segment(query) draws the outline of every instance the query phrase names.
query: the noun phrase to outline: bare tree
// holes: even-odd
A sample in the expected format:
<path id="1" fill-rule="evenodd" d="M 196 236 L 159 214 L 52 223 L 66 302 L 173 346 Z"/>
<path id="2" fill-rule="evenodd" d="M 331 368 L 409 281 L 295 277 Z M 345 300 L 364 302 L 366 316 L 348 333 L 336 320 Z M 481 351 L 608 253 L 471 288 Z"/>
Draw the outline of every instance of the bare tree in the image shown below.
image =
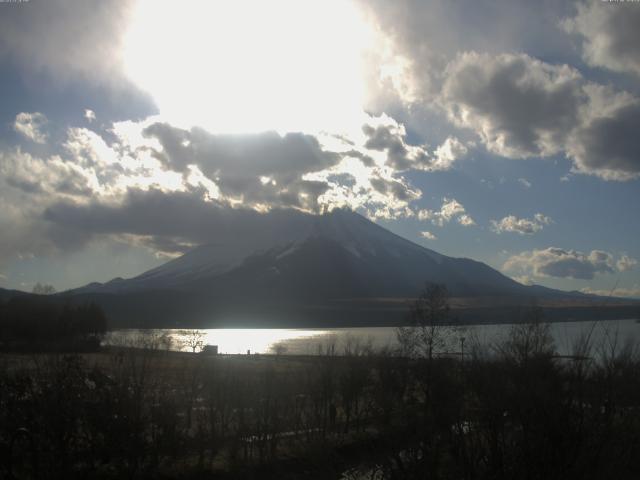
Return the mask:
<path id="1" fill-rule="evenodd" d="M 280 342 L 272 346 L 271 350 L 277 355 L 280 356 L 286 354 L 288 350 L 288 348 L 284 343 Z"/>
<path id="2" fill-rule="evenodd" d="M 405 356 L 418 356 L 425 357 L 431 360 L 436 352 L 443 350 L 451 338 L 453 328 L 449 324 L 451 320 L 450 316 L 449 295 L 447 288 L 443 285 L 435 284 L 428 284 L 412 305 L 410 315 L 410 325 L 406 327 L 399 327 L 396 332 L 402 352 Z"/>
<path id="3" fill-rule="evenodd" d="M 182 342 L 185 347 L 191 348 L 193 353 L 196 353 L 196 351 L 202 350 L 204 346 L 205 333 L 198 330 L 185 330 L 181 332 L 183 338 Z"/>
<path id="4" fill-rule="evenodd" d="M 505 357 L 509 358 L 519 363 L 525 362 L 532 358 L 549 357 L 555 353 L 555 345 L 551 330 L 551 324 L 543 321 L 543 310 L 539 307 L 534 305 L 525 311 L 524 322 L 515 324 L 511 326 L 507 339 L 497 346 L 497 351 Z"/>

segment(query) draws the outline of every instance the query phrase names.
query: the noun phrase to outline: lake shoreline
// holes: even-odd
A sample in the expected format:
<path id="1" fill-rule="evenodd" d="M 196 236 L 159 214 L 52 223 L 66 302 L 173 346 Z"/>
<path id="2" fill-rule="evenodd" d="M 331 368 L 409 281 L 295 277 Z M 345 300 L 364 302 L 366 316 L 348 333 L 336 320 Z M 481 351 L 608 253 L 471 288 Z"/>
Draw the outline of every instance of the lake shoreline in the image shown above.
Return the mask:
<path id="1" fill-rule="evenodd" d="M 277 353 L 291 355 L 321 355 L 330 350 L 338 354 L 344 351 L 392 351 L 398 347 L 397 327 L 341 327 L 337 328 L 302 328 L 294 329 L 260 328 L 162 329 L 126 329 L 111 331 L 103 341 L 103 346 L 151 346 L 147 348 L 198 351 L 206 345 L 213 345 L 220 354 L 266 354 Z M 590 335 L 597 341 L 618 337 L 625 339 L 640 338 L 640 324 L 634 319 L 601 321 L 567 321 L 550 323 L 550 330 L 561 354 L 568 355 L 576 342 L 584 335 Z M 515 324 L 440 325 L 444 340 L 441 349 L 442 353 L 457 353 L 464 349 L 465 340 L 468 349 L 474 345 L 489 347 L 506 336 Z"/>

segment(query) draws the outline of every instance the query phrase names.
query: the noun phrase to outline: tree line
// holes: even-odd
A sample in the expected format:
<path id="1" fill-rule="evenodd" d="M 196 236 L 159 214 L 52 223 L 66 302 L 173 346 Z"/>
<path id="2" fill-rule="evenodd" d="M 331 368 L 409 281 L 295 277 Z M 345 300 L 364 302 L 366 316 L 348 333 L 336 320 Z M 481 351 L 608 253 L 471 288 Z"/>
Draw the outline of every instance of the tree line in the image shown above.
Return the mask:
<path id="1" fill-rule="evenodd" d="M 64 303 L 57 299 L 40 296 L 25 295 L 11 298 L 5 303 L 0 302 L 0 348 L 4 349 L 33 350 L 31 351 L 60 349 L 75 350 L 99 349 L 100 342 L 107 329 L 107 319 L 99 306 L 93 303 L 77 304 Z"/>
<path id="2" fill-rule="evenodd" d="M 0 370 L 0 478 L 288 478 L 463 479 L 634 479 L 640 477 L 640 356 L 636 345 L 611 335 L 598 344 L 589 333 L 575 342 L 572 355 L 559 356 L 549 328 L 534 308 L 525 322 L 514 326 L 506 337 L 487 347 L 468 337 L 463 351 L 443 344 L 464 334 L 448 335 L 452 328 L 446 290 L 436 286 L 427 289 L 414 308 L 411 325 L 399 331 L 400 348 L 379 351 L 354 338 L 341 348 L 328 343 L 313 356 L 301 357 L 276 355 L 209 356 L 187 352 L 171 352 L 160 336 L 141 335 L 134 348 L 113 349 L 98 355 L 41 355 Z"/>

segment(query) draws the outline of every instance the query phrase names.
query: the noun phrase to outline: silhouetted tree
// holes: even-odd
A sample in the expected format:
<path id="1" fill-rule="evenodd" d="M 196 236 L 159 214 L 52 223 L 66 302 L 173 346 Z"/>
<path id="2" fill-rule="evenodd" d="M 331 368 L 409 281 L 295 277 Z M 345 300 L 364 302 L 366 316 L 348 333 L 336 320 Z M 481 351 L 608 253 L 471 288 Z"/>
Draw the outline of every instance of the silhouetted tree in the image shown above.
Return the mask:
<path id="1" fill-rule="evenodd" d="M 448 325 L 450 318 L 449 293 L 446 286 L 437 284 L 428 284 L 412 305 L 409 318 L 410 325 L 406 327 L 398 327 L 397 336 L 403 354 L 410 356 L 420 356 L 431 360 L 436 352 L 444 348 L 451 335 L 451 329 Z"/>
<path id="2" fill-rule="evenodd" d="M 36 283 L 32 290 L 32 293 L 40 295 L 50 295 L 56 293 L 56 290 L 52 285 L 48 284 L 42 284 L 39 282 L 37 283 Z"/>

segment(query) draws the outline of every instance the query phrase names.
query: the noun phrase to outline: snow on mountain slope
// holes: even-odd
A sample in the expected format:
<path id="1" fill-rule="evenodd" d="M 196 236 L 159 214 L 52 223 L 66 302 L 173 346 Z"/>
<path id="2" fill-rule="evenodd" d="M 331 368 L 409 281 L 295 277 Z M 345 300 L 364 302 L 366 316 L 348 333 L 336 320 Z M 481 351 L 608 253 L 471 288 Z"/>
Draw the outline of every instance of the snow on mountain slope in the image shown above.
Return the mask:
<path id="1" fill-rule="evenodd" d="M 413 243 L 385 229 L 354 212 L 338 209 L 324 215 L 316 216 L 290 211 L 280 211 L 256 217 L 256 221 L 240 230 L 221 231 L 212 243 L 198 247 L 159 267 L 128 280 L 117 279 L 105 284 L 85 286 L 80 292 L 122 293 L 136 291 L 167 289 L 189 291 L 206 291 L 233 296 L 235 291 L 253 291 L 254 295 L 270 294 L 284 296 L 306 295 L 312 291 L 327 297 L 414 295 L 427 281 L 447 284 L 454 294 L 472 295 L 491 294 L 522 294 L 528 289 L 478 261 L 448 257 Z"/>

